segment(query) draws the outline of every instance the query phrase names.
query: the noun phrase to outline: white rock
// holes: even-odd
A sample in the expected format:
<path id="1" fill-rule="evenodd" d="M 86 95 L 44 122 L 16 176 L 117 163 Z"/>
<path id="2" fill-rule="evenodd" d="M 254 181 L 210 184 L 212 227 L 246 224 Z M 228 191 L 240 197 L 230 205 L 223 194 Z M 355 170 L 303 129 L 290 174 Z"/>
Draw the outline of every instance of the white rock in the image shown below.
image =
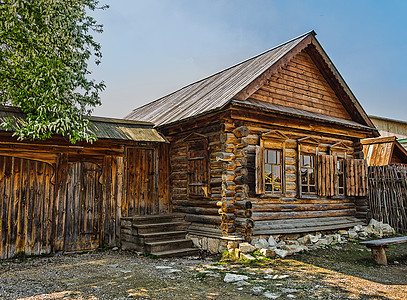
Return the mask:
<path id="1" fill-rule="evenodd" d="M 268 257 L 272 257 L 276 256 L 276 252 L 273 250 L 268 249 L 264 248 L 263 248 L 259 250 L 261 251 L 260 252 L 263 256 Z"/>
<path id="2" fill-rule="evenodd" d="M 252 260 L 256 260 L 256 258 L 249 254 L 245 253 L 241 253 L 240 256 L 240 258 L 242 258 L 252 261 Z"/>
<path id="3" fill-rule="evenodd" d="M 271 299 L 276 299 L 280 297 L 280 294 L 276 293 L 268 292 L 266 292 L 263 294 L 266 298 Z"/>
<path id="4" fill-rule="evenodd" d="M 262 293 L 265 289 L 265 287 L 260 286 L 256 286 L 252 288 L 252 291 L 254 295 L 258 295 Z"/>
<path id="5" fill-rule="evenodd" d="M 252 246 L 253 244 L 256 248 L 260 249 L 263 248 L 267 248 L 269 245 L 268 241 L 266 239 L 262 238 L 258 239 L 256 239 L 252 241 Z"/>
<path id="6" fill-rule="evenodd" d="M 315 235 L 309 235 L 310 237 L 311 242 L 314 243 L 318 242 L 318 241 L 320 237 L 317 236 L 319 235 L 313 236 Z"/>
<path id="7" fill-rule="evenodd" d="M 172 267 L 168 266 L 155 266 L 156 269 L 172 269 Z"/>
<path id="8" fill-rule="evenodd" d="M 113 246 L 112 251 L 116 251 L 120 249 L 118 247 L 114 247 Z"/>
<path id="9" fill-rule="evenodd" d="M 296 296 L 291 294 L 286 295 L 287 298 L 291 298 L 292 299 L 296 298 Z"/>
<path id="10" fill-rule="evenodd" d="M 320 246 L 324 246 L 329 244 L 329 241 L 327 239 L 323 238 L 322 238 L 318 240 L 316 244 L 316 245 Z"/>
<path id="11" fill-rule="evenodd" d="M 284 258 L 290 253 L 286 250 L 280 249 L 276 249 L 275 251 L 276 255 L 281 256 L 279 257 Z"/>
<path id="12" fill-rule="evenodd" d="M 274 236 L 270 236 L 268 240 L 268 243 L 270 247 L 274 247 L 278 244 L 277 243 L 273 237 Z"/>
<path id="13" fill-rule="evenodd" d="M 312 245 L 311 236 L 312 235 L 307 234 L 309 235 L 306 235 L 302 237 L 297 240 L 300 243 L 298 244 L 305 245 Z"/>
<path id="14" fill-rule="evenodd" d="M 232 283 L 240 287 L 242 286 L 246 286 L 251 284 L 243 280 L 241 280 L 239 281 L 234 282 Z"/>
<path id="15" fill-rule="evenodd" d="M 284 293 L 294 293 L 298 291 L 298 290 L 290 288 L 280 288 L 280 290 Z"/>
<path id="16" fill-rule="evenodd" d="M 224 278 L 224 282 L 228 282 L 228 283 L 232 282 L 243 281 L 248 279 L 249 277 L 245 275 L 242 275 L 230 273 L 226 273 L 226 274 Z"/>
<path id="17" fill-rule="evenodd" d="M 361 225 L 357 225 L 355 226 L 354 226 L 353 230 L 356 232 L 358 232 L 362 230 L 363 230 L 363 226 Z"/>
<path id="18" fill-rule="evenodd" d="M 212 254 L 216 254 L 220 252 L 219 250 L 220 246 L 220 240 L 215 238 L 208 238 L 207 245 L 208 251 Z"/>
<path id="19" fill-rule="evenodd" d="M 246 242 L 242 243 L 239 244 L 239 249 L 241 253 L 245 253 L 254 252 L 256 249 L 256 247 L 255 247 L 250 244 Z"/>
<path id="20" fill-rule="evenodd" d="M 356 239 L 358 238 L 358 234 L 354 231 L 353 230 L 349 230 L 348 233 L 349 239 Z"/>

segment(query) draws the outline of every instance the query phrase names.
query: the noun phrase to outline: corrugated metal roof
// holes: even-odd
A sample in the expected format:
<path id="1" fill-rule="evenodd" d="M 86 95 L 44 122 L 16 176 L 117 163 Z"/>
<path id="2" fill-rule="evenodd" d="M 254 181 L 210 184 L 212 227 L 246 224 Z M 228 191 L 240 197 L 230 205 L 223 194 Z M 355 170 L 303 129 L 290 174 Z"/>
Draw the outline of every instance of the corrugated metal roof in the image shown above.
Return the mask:
<path id="1" fill-rule="evenodd" d="M 124 118 L 128 119 L 141 120 L 153 122 L 156 126 L 174 122 L 221 108 L 227 104 L 232 98 L 258 77 L 282 58 L 286 54 L 309 36 L 316 34 L 312 31 L 261 54 L 200 81 L 196 82 L 162 98 L 138 108 L 134 109 L 130 114 Z"/>
<path id="2" fill-rule="evenodd" d="M 294 116 L 297 118 L 313 119 L 321 121 L 343 125 L 350 127 L 367 129 L 368 130 L 375 130 L 375 128 L 365 126 L 353 121 L 335 117 L 313 112 L 303 110 L 286 106 L 280 105 L 258 100 L 252 99 L 248 99 L 243 101 L 237 100 L 232 100 L 232 104 L 236 104 L 242 106 L 260 108 L 260 109 L 274 112 L 290 116 Z"/>
<path id="3" fill-rule="evenodd" d="M 153 127 L 153 123 L 142 121 L 134 121 L 128 120 L 97 117 L 90 117 L 91 124 L 89 128 L 89 132 L 95 135 L 99 139 L 109 139 L 133 141 L 166 142 L 166 141 Z M 12 107 L 0 106 L 0 124 L 10 118 L 13 125 L 23 125 L 24 115 L 18 108 Z M 0 131 L 6 131 L 6 128 L 0 126 Z"/>

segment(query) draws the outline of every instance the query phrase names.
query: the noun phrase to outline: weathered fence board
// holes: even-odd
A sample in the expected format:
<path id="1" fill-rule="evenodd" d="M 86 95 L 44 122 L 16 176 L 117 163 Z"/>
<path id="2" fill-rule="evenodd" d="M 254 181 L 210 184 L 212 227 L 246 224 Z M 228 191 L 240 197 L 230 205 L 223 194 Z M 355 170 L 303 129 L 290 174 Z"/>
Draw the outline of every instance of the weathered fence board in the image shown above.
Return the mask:
<path id="1" fill-rule="evenodd" d="M 369 191 L 368 200 L 371 217 L 375 219 L 391 225 L 398 232 L 403 233 L 407 233 L 407 167 L 403 165 L 389 165 L 385 166 L 370 166 L 368 171 L 369 177 Z"/>

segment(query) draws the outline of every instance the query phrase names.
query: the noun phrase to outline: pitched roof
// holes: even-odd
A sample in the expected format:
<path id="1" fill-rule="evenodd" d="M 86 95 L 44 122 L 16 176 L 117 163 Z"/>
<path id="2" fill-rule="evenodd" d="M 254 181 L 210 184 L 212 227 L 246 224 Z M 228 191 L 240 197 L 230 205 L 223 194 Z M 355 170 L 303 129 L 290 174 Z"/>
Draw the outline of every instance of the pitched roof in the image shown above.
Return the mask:
<path id="1" fill-rule="evenodd" d="M 297 54 L 312 44 L 333 76 L 345 95 L 351 107 L 354 121 L 373 129 L 375 127 L 368 117 L 316 39 L 315 32 L 311 31 L 263 53 L 206 78 L 191 84 L 157 100 L 135 109 L 125 119 L 141 120 L 153 122 L 157 126 L 172 123 L 221 109 L 230 103 L 233 99 L 246 100 L 258 89 L 258 85 L 263 83 L 272 75 L 276 73 L 280 67 L 286 64 Z"/>
<path id="2" fill-rule="evenodd" d="M 149 122 L 107 118 L 101 117 L 90 117 L 91 123 L 89 127 L 89 132 L 94 135 L 99 139 L 112 139 L 117 140 L 138 141 L 161 142 L 168 142 L 153 128 L 153 124 Z M 25 117 L 21 110 L 15 107 L 5 106 L 0 106 L 0 124 L 7 120 L 11 120 L 12 124 L 17 126 L 23 124 Z M 7 131 L 5 127 L 0 126 L 0 131 Z"/>
<path id="3" fill-rule="evenodd" d="M 361 142 L 363 146 L 363 150 L 364 156 L 369 166 L 376 165 L 374 166 L 379 166 L 391 164 L 407 164 L 407 151 L 397 140 L 395 136 L 388 137 L 384 137 L 363 139 Z"/>

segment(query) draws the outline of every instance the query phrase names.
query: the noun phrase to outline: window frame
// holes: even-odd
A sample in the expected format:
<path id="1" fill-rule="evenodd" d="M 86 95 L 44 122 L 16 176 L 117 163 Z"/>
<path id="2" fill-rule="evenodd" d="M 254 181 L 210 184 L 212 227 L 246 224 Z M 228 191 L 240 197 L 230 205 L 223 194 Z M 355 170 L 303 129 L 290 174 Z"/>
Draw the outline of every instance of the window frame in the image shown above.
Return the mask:
<path id="1" fill-rule="evenodd" d="M 336 157 L 335 174 L 335 193 L 332 197 L 332 198 L 337 199 L 342 199 L 347 197 L 347 164 L 348 152 L 351 152 L 351 148 L 342 142 L 338 142 L 330 147 L 329 150 L 329 154 L 335 157 Z M 340 187 L 339 184 L 339 179 L 342 174 L 343 180 L 343 192 L 341 195 L 339 192 Z M 339 161 L 342 161 L 343 165 L 343 171 L 341 175 L 338 169 L 337 165 Z"/>
<path id="2" fill-rule="evenodd" d="M 318 172 L 319 172 L 317 159 L 318 159 L 319 142 L 311 137 L 304 137 L 297 140 L 298 145 L 297 154 L 297 190 L 299 198 L 304 198 L 315 199 L 319 197 L 318 188 Z M 314 177 L 315 183 L 315 192 L 309 193 L 310 192 L 304 193 L 302 190 L 303 185 L 302 184 L 301 168 L 302 170 L 301 161 L 301 157 L 303 154 L 308 155 L 314 155 L 314 168 L 315 179 Z"/>
<path id="3" fill-rule="evenodd" d="M 265 185 L 264 194 L 269 195 L 282 195 L 283 193 L 283 163 L 283 150 L 281 149 L 264 148 L 265 153 L 263 162 L 265 166 L 264 167 L 264 177 Z M 279 166 L 280 172 L 280 189 L 279 191 L 274 189 L 275 183 L 272 181 L 271 183 L 267 183 L 266 178 L 266 168 L 267 164 L 271 166 L 271 173 L 273 173 L 274 169 L 275 166 Z M 279 164 L 277 163 L 271 163 L 267 161 L 269 156 L 268 153 L 270 151 L 275 151 L 275 152 L 280 154 L 279 157 Z M 266 189 L 268 185 L 271 185 L 272 189 L 271 191 Z"/>
<path id="4" fill-rule="evenodd" d="M 255 192 L 262 197 L 282 197 L 285 195 L 286 189 L 285 185 L 286 181 L 285 174 L 285 144 L 288 137 L 280 131 L 276 130 L 272 130 L 261 135 L 260 138 L 260 145 L 256 147 L 256 181 Z M 280 168 L 281 176 L 281 191 L 266 191 L 265 172 L 265 160 L 266 150 L 276 151 L 280 151 L 281 155 L 281 164 Z"/>
<path id="5" fill-rule="evenodd" d="M 317 172 L 317 156 L 315 153 L 301 152 L 300 155 L 299 172 L 300 184 L 301 194 L 305 196 L 310 196 L 318 195 Z M 305 156 L 308 156 L 313 159 L 309 161 L 312 161 L 311 167 L 308 167 L 303 165 L 303 161 Z M 302 172 L 303 168 L 307 170 L 307 184 L 303 184 L 303 180 L 302 182 L 303 176 Z M 309 170 L 313 170 L 314 178 L 314 183 L 312 186 L 310 183 L 310 174 Z M 310 187 L 314 186 L 314 191 L 312 192 L 310 191 Z M 307 187 L 308 192 L 303 191 L 303 187 Z"/>

